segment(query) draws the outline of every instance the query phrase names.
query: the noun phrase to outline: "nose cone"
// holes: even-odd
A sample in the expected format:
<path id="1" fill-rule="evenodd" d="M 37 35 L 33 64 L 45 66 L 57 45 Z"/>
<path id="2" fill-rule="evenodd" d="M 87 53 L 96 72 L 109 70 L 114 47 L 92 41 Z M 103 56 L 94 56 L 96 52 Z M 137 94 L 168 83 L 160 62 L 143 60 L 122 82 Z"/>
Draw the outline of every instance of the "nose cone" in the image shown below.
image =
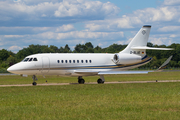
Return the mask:
<path id="1" fill-rule="evenodd" d="M 22 68 L 23 66 L 19 63 L 16 64 L 8 68 L 7 71 L 13 73 L 17 74 L 21 74 Z"/>
<path id="2" fill-rule="evenodd" d="M 6 70 L 9 72 L 13 71 L 12 70 L 11 71 L 12 67 L 10 67 Z"/>
<path id="3" fill-rule="evenodd" d="M 9 72 L 13 73 L 17 71 L 19 69 L 15 66 L 17 65 L 14 65 L 10 67 L 6 70 Z"/>

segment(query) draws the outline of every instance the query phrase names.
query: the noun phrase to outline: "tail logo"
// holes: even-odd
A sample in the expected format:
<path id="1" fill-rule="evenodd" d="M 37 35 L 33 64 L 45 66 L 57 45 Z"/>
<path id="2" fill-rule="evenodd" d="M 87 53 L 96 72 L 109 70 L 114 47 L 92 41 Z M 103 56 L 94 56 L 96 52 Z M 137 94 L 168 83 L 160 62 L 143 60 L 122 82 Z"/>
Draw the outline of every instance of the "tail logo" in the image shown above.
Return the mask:
<path id="1" fill-rule="evenodd" d="M 143 29 L 142 34 L 145 35 L 146 33 L 145 29 L 144 31 Z"/>

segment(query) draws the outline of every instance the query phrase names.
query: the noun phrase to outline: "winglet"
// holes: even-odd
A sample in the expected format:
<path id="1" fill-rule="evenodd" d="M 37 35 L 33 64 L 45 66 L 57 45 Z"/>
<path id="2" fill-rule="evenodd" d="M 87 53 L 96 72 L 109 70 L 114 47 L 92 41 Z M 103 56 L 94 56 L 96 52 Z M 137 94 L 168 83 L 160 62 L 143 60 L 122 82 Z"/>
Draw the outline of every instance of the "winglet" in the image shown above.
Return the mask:
<path id="1" fill-rule="evenodd" d="M 169 63 L 173 56 L 171 56 L 160 66 L 157 70 L 157 71 L 161 70 L 167 67 L 168 63 Z"/>

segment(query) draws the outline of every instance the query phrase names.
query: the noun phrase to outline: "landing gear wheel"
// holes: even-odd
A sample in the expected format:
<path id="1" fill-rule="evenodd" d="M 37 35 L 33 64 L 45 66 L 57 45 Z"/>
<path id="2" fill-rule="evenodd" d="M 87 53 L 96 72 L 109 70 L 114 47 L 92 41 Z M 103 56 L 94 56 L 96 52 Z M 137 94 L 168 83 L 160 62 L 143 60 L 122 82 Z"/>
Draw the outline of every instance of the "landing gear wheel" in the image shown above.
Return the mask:
<path id="1" fill-rule="evenodd" d="M 83 79 L 79 79 L 78 82 L 80 84 L 84 84 L 85 82 L 85 80 Z"/>
<path id="2" fill-rule="evenodd" d="M 33 75 L 32 77 L 33 81 L 32 85 L 34 86 L 38 84 L 34 81 L 37 81 L 38 80 L 36 76 L 37 75 Z"/>
<path id="3" fill-rule="evenodd" d="M 105 82 L 103 80 L 99 78 L 97 81 L 98 84 L 103 84 Z"/>
<path id="4" fill-rule="evenodd" d="M 35 82 L 32 83 L 33 87 L 34 86 L 38 84 Z"/>
<path id="5" fill-rule="evenodd" d="M 85 82 L 85 80 L 81 77 L 83 76 L 79 76 L 78 79 L 78 83 L 80 84 L 84 84 Z"/>

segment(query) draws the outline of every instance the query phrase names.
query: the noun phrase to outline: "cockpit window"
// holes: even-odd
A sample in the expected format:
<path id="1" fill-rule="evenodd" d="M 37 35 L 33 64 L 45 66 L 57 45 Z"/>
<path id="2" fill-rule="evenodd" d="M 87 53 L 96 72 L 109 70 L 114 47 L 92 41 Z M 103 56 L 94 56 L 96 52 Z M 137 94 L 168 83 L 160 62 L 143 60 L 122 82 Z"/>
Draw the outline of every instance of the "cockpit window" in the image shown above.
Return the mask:
<path id="1" fill-rule="evenodd" d="M 26 58 L 25 57 L 24 62 L 26 62 L 30 59 L 28 58 Z"/>
<path id="2" fill-rule="evenodd" d="M 30 61 L 28 62 L 34 61 L 38 61 L 38 59 L 36 58 L 25 58 L 25 59 L 21 61 L 24 62 Z"/>
<path id="3" fill-rule="evenodd" d="M 38 61 L 37 58 L 34 58 L 33 61 Z"/>
<path id="4" fill-rule="evenodd" d="M 29 61 L 32 61 L 33 58 L 30 58 Z"/>

